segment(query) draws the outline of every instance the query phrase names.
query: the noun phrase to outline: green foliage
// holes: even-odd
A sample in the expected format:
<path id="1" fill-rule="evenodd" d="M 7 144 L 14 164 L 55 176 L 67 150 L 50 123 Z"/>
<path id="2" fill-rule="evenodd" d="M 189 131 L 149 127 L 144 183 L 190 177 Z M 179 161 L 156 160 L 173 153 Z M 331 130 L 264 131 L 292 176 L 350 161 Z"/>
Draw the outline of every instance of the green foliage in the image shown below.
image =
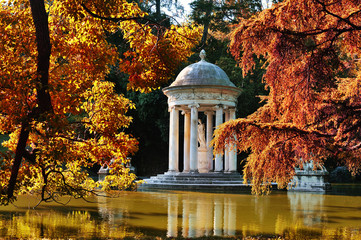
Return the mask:
<path id="1" fill-rule="evenodd" d="M 107 77 L 107 80 L 115 83 L 115 89 L 118 94 L 123 94 L 135 104 L 135 109 L 130 110 L 129 114 L 134 118 L 130 128 L 125 130 L 139 141 L 139 151 L 132 156 L 131 164 L 136 168 L 137 176 L 149 176 L 167 170 L 168 144 L 169 118 L 169 114 L 167 110 L 167 98 L 160 89 L 147 93 L 143 93 L 131 91 L 127 91 L 127 82 L 128 76 L 115 67 L 113 67 L 110 73 Z"/>
<path id="2" fill-rule="evenodd" d="M 197 23 L 203 25 L 210 24 L 209 29 L 213 31 L 219 31 L 223 32 L 228 33 L 232 25 L 238 23 L 240 17 L 250 17 L 255 13 L 262 10 L 262 1 L 258 0 L 231 1 L 229 0 L 221 1 L 213 0 L 195 0 L 190 4 L 192 9 L 191 18 L 193 20 Z"/>
<path id="3" fill-rule="evenodd" d="M 0 143 L 5 142 L 3 141 L 7 141 L 9 140 L 9 136 L 7 135 L 0 135 Z M 0 152 L 4 152 L 8 149 L 5 147 L 4 147 L 1 143 L 0 146 Z"/>

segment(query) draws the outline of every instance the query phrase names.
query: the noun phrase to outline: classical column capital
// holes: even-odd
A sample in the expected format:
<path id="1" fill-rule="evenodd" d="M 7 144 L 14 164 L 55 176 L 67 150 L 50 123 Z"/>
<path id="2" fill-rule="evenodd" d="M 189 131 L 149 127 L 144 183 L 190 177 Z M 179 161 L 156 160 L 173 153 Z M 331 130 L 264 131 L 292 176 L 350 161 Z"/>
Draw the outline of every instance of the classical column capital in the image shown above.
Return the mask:
<path id="1" fill-rule="evenodd" d="M 229 114 L 230 116 L 229 115 L 230 119 L 236 119 L 236 109 L 235 108 L 231 108 L 230 110 L 229 108 Z"/>
<path id="2" fill-rule="evenodd" d="M 174 109 L 175 110 L 176 110 L 180 111 L 184 109 L 185 108 L 183 108 L 179 105 L 170 105 L 172 106 L 168 106 L 168 110 L 169 112 Z"/>
<path id="3" fill-rule="evenodd" d="M 215 113 L 215 112 L 211 110 L 208 110 L 203 113 L 206 115 L 214 115 Z"/>
<path id="4" fill-rule="evenodd" d="M 182 109 L 181 115 L 182 114 L 183 115 L 190 114 L 190 110 L 188 109 Z"/>
<path id="5" fill-rule="evenodd" d="M 194 103 L 187 106 L 190 108 L 198 108 L 201 106 L 197 103 Z"/>
<path id="6" fill-rule="evenodd" d="M 217 110 L 225 108 L 224 107 L 224 105 L 223 104 L 219 104 L 214 106 L 214 110 Z"/>
<path id="7" fill-rule="evenodd" d="M 168 108 L 168 112 L 171 112 L 174 108 L 175 110 L 175 106 L 169 106 Z"/>

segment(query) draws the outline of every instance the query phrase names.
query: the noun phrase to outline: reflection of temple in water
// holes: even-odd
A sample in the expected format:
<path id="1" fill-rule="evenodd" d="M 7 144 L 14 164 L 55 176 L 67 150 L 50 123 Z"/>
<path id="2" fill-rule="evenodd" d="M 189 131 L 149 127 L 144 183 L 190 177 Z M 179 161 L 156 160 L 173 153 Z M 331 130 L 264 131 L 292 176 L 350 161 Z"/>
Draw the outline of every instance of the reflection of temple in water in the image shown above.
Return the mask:
<path id="1" fill-rule="evenodd" d="M 319 224 L 323 222 L 326 215 L 324 214 L 323 210 L 325 195 L 321 194 L 303 193 L 288 192 L 287 195 L 290 203 L 290 207 L 293 214 L 293 219 L 303 219 L 303 226 L 313 226 Z"/>
<path id="2" fill-rule="evenodd" d="M 196 237 L 227 236 L 234 237 L 264 234 L 277 234 L 281 235 L 295 228 L 312 228 L 322 226 L 328 217 L 325 209 L 325 195 L 287 192 L 275 193 L 265 196 L 254 196 L 247 194 L 215 194 L 195 192 L 125 192 L 115 199 L 98 199 L 98 214 L 110 224 L 119 227 L 136 231 L 146 236 L 150 233 L 156 232 L 158 236 L 191 238 Z"/>
<path id="3" fill-rule="evenodd" d="M 287 239 L 304 239 L 307 234 L 312 233 L 312 239 L 361 239 L 360 219 L 361 211 L 359 197 L 295 193 L 273 194 L 259 197 L 246 194 L 214 194 L 191 192 L 121 192 L 118 198 L 109 198 L 99 197 L 95 199 L 97 203 L 75 200 L 64 206 L 49 204 L 40 205 L 35 211 L 28 209 L 30 199 L 27 195 L 19 199 L 17 207 L 11 205 L 4 207 L 0 207 L 0 236 L 5 239 L 81 238 L 104 239 L 166 239 L 166 236 L 189 239 L 193 237 L 211 238 L 215 236 L 242 239 L 249 236 L 283 236 Z"/>
<path id="4" fill-rule="evenodd" d="M 224 197 L 222 196 L 211 199 L 206 197 L 194 199 L 189 195 L 184 195 L 180 200 L 178 195 L 173 195 L 168 198 L 168 216 L 167 237 L 176 237 L 180 235 L 186 238 L 190 237 L 213 236 L 235 236 L 236 232 L 236 218 L 237 208 L 236 204 L 232 202 L 230 198 Z M 182 231 L 178 232 L 179 228 Z"/>

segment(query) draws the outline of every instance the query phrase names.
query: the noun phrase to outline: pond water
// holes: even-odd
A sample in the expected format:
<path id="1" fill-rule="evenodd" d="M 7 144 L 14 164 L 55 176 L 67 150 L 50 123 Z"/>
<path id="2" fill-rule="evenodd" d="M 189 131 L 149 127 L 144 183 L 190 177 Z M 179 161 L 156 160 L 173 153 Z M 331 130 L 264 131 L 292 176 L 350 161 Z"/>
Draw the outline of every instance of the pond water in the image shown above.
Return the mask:
<path id="1" fill-rule="evenodd" d="M 361 239 L 361 186 L 357 185 L 333 186 L 333 194 L 321 194 L 286 192 L 275 192 L 267 196 L 254 196 L 248 193 L 214 193 L 170 191 L 148 192 L 121 192 L 117 198 L 98 197 L 90 199 L 92 203 L 81 200 L 72 200 L 65 206 L 54 203 L 48 204 L 42 203 L 35 210 L 31 208 L 36 204 L 36 199 L 30 196 L 21 198 L 13 205 L 0 207 L 0 238 L 127 238 L 148 239 L 174 237 L 184 238 L 201 237 L 244 237 L 248 236 L 279 237 L 291 239 Z"/>

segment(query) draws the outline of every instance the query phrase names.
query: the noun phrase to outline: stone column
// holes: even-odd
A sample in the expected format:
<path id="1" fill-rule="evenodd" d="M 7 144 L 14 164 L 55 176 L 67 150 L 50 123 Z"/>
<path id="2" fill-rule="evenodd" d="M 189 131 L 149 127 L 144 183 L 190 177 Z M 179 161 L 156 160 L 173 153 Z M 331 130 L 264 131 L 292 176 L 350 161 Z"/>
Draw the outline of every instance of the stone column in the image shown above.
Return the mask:
<path id="1" fill-rule="evenodd" d="M 183 172 L 187 174 L 190 170 L 190 134 L 191 116 L 190 111 L 183 111 L 182 114 L 184 114 L 184 162 L 183 166 L 184 166 Z"/>
<path id="2" fill-rule="evenodd" d="M 207 129 L 206 131 L 207 153 L 208 167 L 209 171 L 213 171 L 213 147 L 210 146 L 210 143 L 213 137 L 213 118 L 214 112 L 212 111 L 206 111 L 205 113 L 207 117 Z"/>
<path id="3" fill-rule="evenodd" d="M 226 146 L 224 152 L 224 171 L 227 172 L 229 171 L 229 146 Z M 229 109 L 225 109 L 225 122 L 229 121 L 230 118 Z"/>
<path id="4" fill-rule="evenodd" d="M 216 105 L 216 128 L 223 123 L 223 107 L 222 105 L 218 105 L 217 107 Z M 220 172 L 223 171 L 223 159 L 221 154 L 217 154 L 215 158 L 215 167 L 214 171 L 216 172 Z"/>
<path id="5" fill-rule="evenodd" d="M 194 173 L 198 172 L 198 109 L 196 109 L 200 106 L 198 104 L 189 105 L 190 109 L 191 107 L 191 112 L 190 141 L 190 172 Z"/>
<path id="6" fill-rule="evenodd" d="M 236 146 L 235 144 L 231 144 L 233 145 L 229 146 L 229 172 L 237 172 L 237 151 Z M 235 115 L 236 110 L 233 108 L 229 110 L 230 120 L 234 120 L 236 117 L 236 113 Z M 235 139 L 235 136 L 234 137 Z"/>
<path id="7" fill-rule="evenodd" d="M 175 157 L 176 155 L 175 162 L 175 168 L 176 172 L 179 172 L 179 112 L 180 114 L 179 110 L 176 110 L 176 150 Z"/>
<path id="8" fill-rule="evenodd" d="M 170 119 L 169 140 L 169 167 L 168 172 L 177 172 L 178 170 L 178 161 L 179 155 L 178 157 L 179 149 L 178 139 L 179 137 L 179 110 L 177 110 L 174 106 L 170 108 Z"/>

